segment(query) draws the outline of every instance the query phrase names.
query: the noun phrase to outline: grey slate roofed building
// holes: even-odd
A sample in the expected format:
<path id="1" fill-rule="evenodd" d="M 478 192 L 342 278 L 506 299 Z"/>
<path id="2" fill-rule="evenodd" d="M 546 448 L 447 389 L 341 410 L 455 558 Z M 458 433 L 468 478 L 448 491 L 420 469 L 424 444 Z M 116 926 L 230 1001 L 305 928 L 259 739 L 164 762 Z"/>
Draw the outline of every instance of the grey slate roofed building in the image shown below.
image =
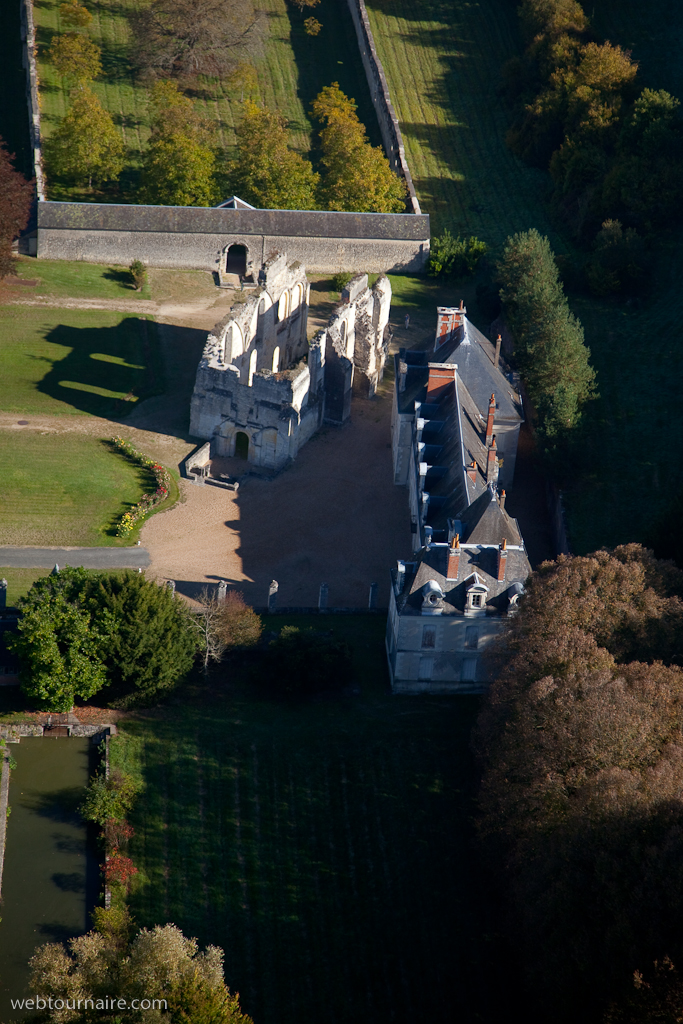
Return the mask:
<path id="1" fill-rule="evenodd" d="M 392 432 L 395 483 L 408 486 L 413 542 L 413 559 L 399 562 L 393 571 L 386 647 L 394 692 L 478 692 L 487 684 L 487 670 L 480 653 L 504 629 L 507 616 L 514 613 L 531 569 L 517 521 L 505 509 L 506 491 L 512 487 L 518 436 L 524 413 L 514 377 L 499 362 L 499 352 L 469 323 L 461 303 L 460 309 L 439 309 L 435 353 L 402 351 L 397 355 Z"/>

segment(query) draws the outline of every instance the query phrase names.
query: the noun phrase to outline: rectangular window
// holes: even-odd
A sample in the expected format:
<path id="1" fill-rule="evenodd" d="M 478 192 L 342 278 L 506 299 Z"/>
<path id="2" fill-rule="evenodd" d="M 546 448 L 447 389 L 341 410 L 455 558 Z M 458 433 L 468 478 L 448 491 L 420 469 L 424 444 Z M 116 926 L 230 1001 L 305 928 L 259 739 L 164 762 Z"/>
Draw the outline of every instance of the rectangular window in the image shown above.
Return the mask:
<path id="1" fill-rule="evenodd" d="M 434 657 L 424 656 L 420 658 L 419 671 L 419 680 L 430 680 L 432 679 L 434 664 Z"/>
<path id="2" fill-rule="evenodd" d="M 461 674 L 461 681 L 475 681 L 476 679 L 477 658 L 465 658 L 462 663 Z"/>
<path id="3" fill-rule="evenodd" d="M 479 635 L 478 626 L 466 626 L 465 648 L 470 649 L 477 649 L 478 645 Z"/>
<path id="4" fill-rule="evenodd" d="M 422 648 L 428 648 L 435 649 L 436 633 L 436 628 L 424 626 L 422 633 Z"/>
<path id="5" fill-rule="evenodd" d="M 481 607 L 482 597 L 480 594 L 471 594 L 471 602 L 473 607 Z"/>

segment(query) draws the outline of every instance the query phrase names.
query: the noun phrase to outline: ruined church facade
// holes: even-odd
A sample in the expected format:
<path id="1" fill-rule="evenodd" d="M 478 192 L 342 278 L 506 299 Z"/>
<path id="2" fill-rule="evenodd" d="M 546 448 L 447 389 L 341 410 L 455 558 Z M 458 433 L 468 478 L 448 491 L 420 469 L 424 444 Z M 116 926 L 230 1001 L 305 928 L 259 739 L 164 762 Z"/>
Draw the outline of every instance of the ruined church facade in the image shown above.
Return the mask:
<path id="1" fill-rule="evenodd" d="M 273 252 L 263 264 L 258 275 L 258 288 L 209 333 L 198 368 L 191 404 L 190 433 L 211 442 L 211 456 L 241 456 L 260 468 L 279 470 L 296 457 L 300 448 L 326 422 L 341 425 L 349 419 L 352 391 L 359 389 L 372 396 L 383 373 L 387 349 L 391 287 L 384 275 L 369 289 L 367 275 L 356 275 L 342 293 L 342 300 L 325 327 L 309 343 L 307 333 L 310 289 L 303 264 Z"/>

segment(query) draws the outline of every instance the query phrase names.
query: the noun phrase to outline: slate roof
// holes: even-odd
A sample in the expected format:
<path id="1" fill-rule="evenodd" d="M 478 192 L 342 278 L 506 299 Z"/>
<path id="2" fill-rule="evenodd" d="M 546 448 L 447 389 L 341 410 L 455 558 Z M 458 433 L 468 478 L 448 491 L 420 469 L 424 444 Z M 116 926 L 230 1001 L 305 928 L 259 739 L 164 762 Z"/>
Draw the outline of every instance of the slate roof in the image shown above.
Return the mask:
<path id="1" fill-rule="evenodd" d="M 497 406 L 496 420 L 519 422 L 524 420 L 521 398 L 501 370 L 493 365 L 492 346 L 480 331 L 465 318 L 464 327 L 455 332 L 453 339 L 442 346 L 435 352 L 429 354 L 430 362 L 457 363 L 459 375 L 477 406 L 481 409 L 487 408 L 491 392 L 495 393 Z"/>
<path id="2" fill-rule="evenodd" d="M 425 526 L 431 527 L 431 545 L 422 548 L 407 565 L 404 589 L 397 602 L 400 612 L 420 615 L 423 601 L 422 587 L 431 580 L 439 584 L 444 595 L 443 614 L 463 614 L 471 573 L 478 573 L 487 587 L 486 611 L 506 614 L 510 597 L 519 592 L 531 569 L 517 522 L 501 506 L 495 483 L 486 480 L 488 453 L 484 439 L 490 394 L 496 394 L 496 422 L 518 423 L 524 419 L 520 398 L 503 372 L 493 364 L 494 350 L 488 341 L 466 319 L 453 338 L 434 353 L 402 350 L 396 358 L 396 393 L 399 413 L 423 421 L 420 450 L 415 459 L 429 465 L 423 488 L 430 495 Z M 427 385 L 430 362 L 458 364 L 454 382 L 440 390 L 437 399 L 427 403 Z M 458 580 L 446 580 L 449 532 L 460 534 L 461 550 Z M 506 580 L 498 582 L 498 550 L 503 541 L 507 543 Z M 465 470 L 475 461 L 474 480 Z"/>
<path id="3" fill-rule="evenodd" d="M 443 615 L 464 615 L 467 591 L 475 581 L 472 577 L 475 572 L 489 590 L 486 596 L 486 608 L 489 613 L 505 614 L 508 610 L 509 598 L 519 593 L 520 581 L 525 581 L 530 572 L 530 567 L 525 550 L 508 550 L 505 581 L 497 581 L 497 549 L 491 548 L 480 550 L 461 549 L 460 566 L 457 580 L 448 580 L 446 576 L 447 544 L 424 548 L 416 553 L 414 562 L 406 564 L 406 576 L 403 592 L 397 599 L 398 612 L 402 614 L 421 615 L 423 599 L 422 588 L 429 580 L 438 583 L 444 595 Z M 392 574 L 396 579 L 396 570 Z"/>
<path id="4" fill-rule="evenodd" d="M 175 233 L 224 234 L 336 238 L 371 238 L 393 240 L 425 241 L 430 238 L 429 215 L 360 213 L 331 211 L 304 211 L 153 206 L 115 204 L 95 204 L 43 201 L 37 203 L 37 224 L 42 229 L 133 231 Z"/>

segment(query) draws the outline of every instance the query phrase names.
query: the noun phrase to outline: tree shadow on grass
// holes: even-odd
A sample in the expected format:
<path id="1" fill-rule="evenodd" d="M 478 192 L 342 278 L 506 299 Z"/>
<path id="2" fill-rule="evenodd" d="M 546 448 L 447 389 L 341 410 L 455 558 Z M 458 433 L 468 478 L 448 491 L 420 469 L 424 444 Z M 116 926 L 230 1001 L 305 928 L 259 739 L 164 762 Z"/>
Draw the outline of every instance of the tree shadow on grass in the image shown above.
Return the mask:
<path id="1" fill-rule="evenodd" d="M 114 268 L 110 268 L 102 274 L 103 278 L 117 283 L 126 290 L 131 290 L 135 291 L 135 286 L 132 279 L 131 273 L 128 269 Z"/>

